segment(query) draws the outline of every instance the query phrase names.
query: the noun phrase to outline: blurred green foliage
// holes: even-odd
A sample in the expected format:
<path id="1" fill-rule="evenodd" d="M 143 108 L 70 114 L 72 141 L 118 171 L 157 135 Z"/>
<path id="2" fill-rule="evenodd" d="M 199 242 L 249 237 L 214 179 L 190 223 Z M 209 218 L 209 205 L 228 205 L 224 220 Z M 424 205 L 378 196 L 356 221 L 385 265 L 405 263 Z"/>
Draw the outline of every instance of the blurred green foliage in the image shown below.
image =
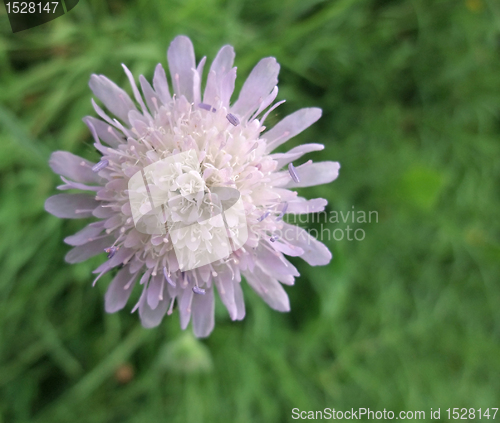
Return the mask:
<path id="1" fill-rule="evenodd" d="M 0 12 L 0 270 L 0 423 L 21 422 L 208 422 L 291 421 L 292 407 L 304 410 L 367 408 L 374 410 L 426 410 L 453 407 L 500 407 L 500 160 L 500 3 L 495 0 L 285 0 L 277 1 L 207 0 L 165 1 L 83 0 L 68 14 L 42 26 L 12 35 L 5 12 Z M 246 285 L 247 318 L 233 324 L 219 303 L 214 333 L 206 340 L 195 340 L 189 331 L 181 332 L 176 313 L 155 330 L 141 329 L 137 316 L 124 311 L 111 316 L 103 312 L 103 297 L 109 277 L 91 289 L 92 271 L 103 257 L 74 266 L 65 265 L 63 238 L 81 228 L 84 222 L 59 220 L 43 211 L 44 199 L 55 192 L 57 180 L 46 163 L 51 151 L 68 150 L 93 160 L 97 157 L 81 117 L 92 113 L 87 82 L 91 73 L 102 73 L 129 89 L 120 62 L 150 78 L 157 62 L 165 63 L 166 46 L 178 33 L 191 36 L 199 59 L 206 54 L 210 61 L 225 42 L 236 46 L 239 86 L 259 58 L 272 55 L 282 64 L 279 99 L 288 99 L 268 123 L 304 106 L 321 106 L 323 118 L 286 147 L 307 141 L 324 143 L 327 149 L 311 158 L 341 161 L 341 177 L 332 184 L 304 190 L 304 195 L 328 198 L 330 211 L 378 211 L 378 222 L 351 224 L 366 231 L 364 241 L 325 241 L 335 255 L 329 267 L 312 268 L 294 259 L 302 275 L 294 287 L 287 287 L 293 311 L 284 315 L 270 309 Z M 330 229 L 345 228 L 348 223 L 327 224 Z"/>

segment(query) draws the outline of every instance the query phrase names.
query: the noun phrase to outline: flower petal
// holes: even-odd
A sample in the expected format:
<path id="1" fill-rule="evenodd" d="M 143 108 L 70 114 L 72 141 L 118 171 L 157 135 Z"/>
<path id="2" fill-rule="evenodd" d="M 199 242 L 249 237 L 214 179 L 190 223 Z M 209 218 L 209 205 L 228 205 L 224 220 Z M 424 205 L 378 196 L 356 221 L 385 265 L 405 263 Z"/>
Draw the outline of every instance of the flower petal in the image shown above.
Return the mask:
<path id="1" fill-rule="evenodd" d="M 145 104 L 141 95 L 138 89 L 134 78 L 130 70 L 123 64 L 122 65 L 122 66 L 129 80 L 136 102 L 140 105 L 142 110 L 144 114 L 148 114 Z"/>
<path id="2" fill-rule="evenodd" d="M 167 104 L 171 101 L 171 97 L 165 71 L 161 64 L 158 64 L 155 69 L 153 80 L 153 86 L 156 93 L 160 99 L 163 104 Z"/>
<path id="3" fill-rule="evenodd" d="M 101 238 L 73 248 L 65 255 L 65 261 L 72 264 L 82 262 L 94 256 L 99 254 L 104 253 L 104 249 L 110 246 L 113 241 L 113 236 L 108 236 L 110 237 Z"/>
<path id="4" fill-rule="evenodd" d="M 229 99 L 234 89 L 234 79 L 228 77 L 229 73 L 234 73 L 232 68 L 234 61 L 235 54 L 232 46 L 226 45 L 220 49 L 210 68 L 209 75 L 207 79 L 207 84 L 205 90 L 203 99 L 204 103 L 217 107 L 216 102 L 217 97 L 222 100 L 222 106 L 226 108 L 229 104 Z M 231 92 L 228 93 L 227 85 L 232 80 L 233 82 Z"/>
<path id="5" fill-rule="evenodd" d="M 268 242 L 268 246 L 269 244 L 276 252 L 280 252 L 289 256 L 298 257 L 298 256 L 302 256 L 304 254 L 304 250 L 301 248 L 291 244 L 292 243 L 286 243 L 282 242 L 281 238 L 278 238 L 276 241 L 272 242 Z"/>
<path id="6" fill-rule="evenodd" d="M 113 268 L 126 264 L 127 264 L 132 257 L 135 253 L 135 251 L 127 248 L 121 247 L 115 254 L 112 258 L 105 261 L 99 267 L 95 269 L 92 273 L 96 273 L 107 272 Z M 132 270 L 129 271 L 132 273 L 137 273 Z"/>
<path id="7" fill-rule="evenodd" d="M 236 72 L 236 68 L 231 69 L 224 77 L 221 83 L 220 92 L 220 96 L 223 107 L 229 108 L 230 100 L 235 88 Z"/>
<path id="8" fill-rule="evenodd" d="M 93 163 L 69 152 L 63 151 L 57 151 L 52 153 L 49 162 L 50 167 L 55 173 L 69 178 L 77 182 L 86 183 L 98 183 L 103 181 L 92 169 Z"/>
<path id="9" fill-rule="evenodd" d="M 294 285 L 295 282 L 295 278 L 291 275 L 276 275 L 275 277 L 280 283 L 291 286 Z"/>
<path id="10" fill-rule="evenodd" d="M 326 199 L 319 198 L 307 200 L 301 197 L 298 197 L 294 200 L 288 202 L 288 206 L 287 211 L 288 214 L 302 214 L 315 213 L 324 211 L 325 207 L 328 203 Z"/>
<path id="11" fill-rule="evenodd" d="M 245 305 L 244 301 L 243 294 L 240 282 L 237 281 L 233 281 L 234 297 L 235 302 L 237 311 L 236 315 L 235 320 L 242 320 L 245 316 Z"/>
<path id="12" fill-rule="evenodd" d="M 232 280 L 230 271 L 227 268 L 223 271 L 219 271 L 218 276 L 214 278 L 214 282 L 217 288 L 220 297 L 223 303 L 228 311 L 231 320 L 236 320 L 238 311 L 237 306 L 235 302 L 235 294 Z"/>
<path id="13" fill-rule="evenodd" d="M 245 273 L 245 277 L 250 286 L 255 290 L 258 295 L 262 297 L 269 306 L 277 311 L 286 312 L 290 310 L 290 306 L 288 296 L 279 282 L 274 278 L 263 272 L 259 267 L 255 267 L 253 273 Z"/>
<path id="14" fill-rule="evenodd" d="M 99 204 L 93 211 L 92 214 L 94 216 L 102 219 L 106 219 L 114 216 L 117 214 L 109 207 L 103 207 L 105 206 Z"/>
<path id="15" fill-rule="evenodd" d="M 266 152 L 270 152 L 288 140 L 300 133 L 314 123 L 321 117 L 322 113 L 321 109 L 317 108 L 303 108 L 287 116 L 283 119 L 271 129 L 269 131 L 265 132 L 263 137 L 267 140 Z"/>
<path id="16" fill-rule="evenodd" d="M 156 309 L 160 301 L 160 292 L 163 296 L 164 281 L 164 277 L 162 273 L 158 273 L 158 274 L 152 277 L 147 290 L 147 302 L 149 306 L 152 310 Z"/>
<path id="17" fill-rule="evenodd" d="M 191 315 L 191 306 L 194 293 L 193 293 L 192 289 L 188 286 L 187 288 L 181 289 L 181 293 L 178 302 L 180 318 L 181 329 L 185 330 L 189 323 Z M 177 285 L 180 286 L 180 281 L 176 281 Z"/>
<path id="18" fill-rule="evenodd" d="M 340 166 L 341 165 L 337 162 L 324 161 L 324 162 L 313 163 L 297 167 L 295 170 L 299 177 L 299 182 L 295 182 L 291 180 L 283 186 L 286 188 L 291 188 L 315 186 L 332 182 L 334 180 L 338 177 Z"/>
<path id="19" fill-rule="evenodd" d="M 269 275 L 278 279 L 279 279 L 278 275 L 284 275 L 301 276 L 297 270 L 281 253 L 277 252 L 274 254 L 264 247 L 260 244 L 256 251 L 257 261 L 257 265 L 260 266 L 263 271 Z"/>
<path id="20" fill-rule="evenodd" d="M 164 290 L 163 295 L 163 300 L 159 302 L 157 306 L 154 310 L 150 307 L 146 298 L 143 298 L 139 306 L 139 313 L 142 325 L 146 328 L 152 328 L 158 326 L 161 322 L 165 314 L 166 314 L 169 303 L 170 298 L 166 290 Z"/>
<path id="21" fill-rule="evenodd" d="M 259 107 L 250 120 L 251 120 L 255 118 L 264 110 L 271 105 L 271 104 L 275 99 L 277 96 L 278 92 L 278 88 L 279 87 L 275 86 L 272 91 L 262 102 Z"/>
<path id="22" fill-rule="evenodd" d="M 206 337 L 211 333 L 214 327 L 214 309 L 215 309 L 214 292 L 213 287 L 206 290 L 205 295 L 194 295 L 192 303 L 193 323 L 193 329 L 196 337 Z"/>
<path id="23" fill-rule="evenodd" d="M 110 125 L 106 123 L 99 119 L 89 116 L 88 116 L 83 119 L 84 123 L 88 126 L 91 131 L 94 129 L 98 137 L 98 138 L 106 143 L 110 146 L 115 148 L 122 143 L 126 142 L 122 134 L 118 132 Z"/>
<path id="24" fill-rule="evenodd" d="M 45 210 L 57 217 L 62 218 L 70 218 L 74 219 L 90 217 L 95 208 L 99 205 L 99 202 L 95 200 L 94 196 L 83 194 L 57 194 L 47 199 L 45 203 Z"/>
<path id="25" fill-rule="evenodd" d="M 274 57 L 269 57 L 263 59 L 254 67 L 242 88 L 238 99 L 231 108 L 231 112 L 241 116 L 248 116 L 258 109 L 260 105 L 264 100 L 272 91 L 277 84 L 280 66 Z"/>
<path id="26" fill-rule="evenodd" d="M 219 88 L 225 74 L 231 70 L 233 66 L 235 55 L 234 48 L 230 45 L 224 45 L 219 51 L 216 56 L 211 65 L 210 70 L 215 72 L 217 81 Z"/>
<path id="27" fill-rule="evenodd" d="M 66 183 L 65 184 L 57 186 L 58 191 L 59 190 L 63 190 L 76 189 L 86 191 L 97 191 L 101 189 L 101 187 L 99 186 L 91 186 L 69 180 L 62 176 L 61 177 L 62 181 Z"/>
<path id="28" fill-rule="evenodd" d="M 201 85 L 203 73 L 203 69 L 206 61 L 206 57 L 203 57 L 201 61 L 199 62 L 198 66 L 195 70 L 193 76 L 193 90 L 194 104 L 199 104 L 201 101 Z"/>
<path id="29" fill-rule="evenodd" d="M 296 246 L 304 250 L 304 252 L 301 256 L 307 263 L 313 266 L 324 265 L 328 264 L 332 258 L 332 254 L 324 244 L 314 238 L 305 230 L 297 226 L 284 223 L 284 226 L 281 232 L 282 236 L 291 244 Z"/>
<path id="30" fill-rule="evenodd" d="M 324 145 L 320 144 L 312 143 L 310 144 L 304 144 L 296 147 L 285 153 L 279 153 L 271 154 L 270 156 L 273 160 L 277 161 L 276 169 L 280 169 L 285 166 L 301 157 L 305 154 L 314 151 L 320 151 L 324 149 Z"/>
<path id="31" fill-rule="evenodd" d="M 140 83 L 142 92 L 150 113 L 154 116 L 161 104 L 161 100 L 157 94 L 153 89 L 150 84 L 143 75 L 140 75 L 139 78 Z M 156 100 L 156 105 L 154 104 Z"/>
<path id="32" fill-rule="evenodd" d="M 129 298 L 135 284 L 135 279 L 137 278 L 137 274 L 131 275 L 128 267 L 123 267 L 116 275 L 108 287 L 105 296 L 105 311 L 108 313 L 114 313 L 124 308 Z"/>
<path id="33" fill-rule="evenodd" d="M 92 105 L 98 116 L 110 125 L 118 129 L 127 137 L 133 137 L 135 136 L 133 132 L 123 127 L 117 119 L 111 119 L 97 104 L 92 98 L 91 101 Z M 102 144 L 100 144 L 97 134 L 96 130 L 92 126 L 91 122 L 86 122 L 93 136 L 95 141 L 94 145 L 102 154 L 106 154 L 107 149 L 103 148 Z"/>
<path id="34" fill-rule="evenodd" d="M 179 96 L 184 95 L 189 102 L 193 102 L 194 96 L 193 90 L 194 84 L 194 73 L 193 71 L 196 67 L 194 49 L 191 40 L 185 36 L 177 36 L 172 42 L 168 49 L 167 56 L 169 67 L 173 82 L 174 92 Z"/>
<path id="35" fill-rule="evenodd" d="M 92 223 L 85 227 L 81 230 L 73 235 L 69 236 L 64 239 L 64 242 L 69 245 L 76 246 L 82 245 L 93 240 L 96 237 L 102 232 L 104 228 L 103 226 L 104 222 L 100 221 L 101 222 L 96 222 Z"/>
<path id="36" fill-rule="evenodd" d="M 125 247 L 136 247 L 142 242 L 145 235 L 138 232 L 135 228 L 131 228 L 125 239 L 124 244 Z"/>
<path id="37" fill-rule="evenodd" d="M 130 110 L 137 110 L 134 104 L 126 92 L 105 76 L 93 74 L 90 79 L 89 85 L 94 94 L 101 100 L 108 110 L 120 119 L 128 124 L 128 114 Z"/>
<path id="38" fill-rule="evenodd" d="M 211 69 L 208 74 L 204 94 L 203 99 L 203 103 L 212 107 L 217 107 L 216 100 L 219 95 L 219 90 L 217 84 L 217 80 L 215 72 Z"/>

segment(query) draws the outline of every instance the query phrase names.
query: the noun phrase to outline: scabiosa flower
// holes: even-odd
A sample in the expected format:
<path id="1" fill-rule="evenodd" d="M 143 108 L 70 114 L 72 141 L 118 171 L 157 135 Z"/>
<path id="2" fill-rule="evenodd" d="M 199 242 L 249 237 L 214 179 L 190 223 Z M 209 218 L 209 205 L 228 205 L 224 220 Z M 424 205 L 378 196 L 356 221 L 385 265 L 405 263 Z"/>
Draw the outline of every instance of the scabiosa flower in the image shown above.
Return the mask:
<path id="1" fill-rule="evenodd" d="M 276 102 L 279 65 L 273 57 L 262 59 L 251 72 L 244 84 L 237 100 L 231 103 L 236 76 L 233 47 L 223 46 L 211 65 L 203 94 L 200 86 L 206 57 L 196 66 L 193 46 L 188 37 L 178 36 L 170 45 L 167 55 L 172 84 L 172 95 L 163 66 L 156 66 L 152 86 L 141 74 L 138 88 L 130 71 L 123 66 L 130 82 L 135 102 L 122 89 L 102 75 L 92 75 L 89 86 L 114 118 L 92 101 L 99 119 L 90 116 L 84 119 L 94 138 L 96 148 L 103 156 L 97 164 L 64 151 L 52 153 L 49 166 L 64 180 L 60 190 L 77 189 L 85 193 L 64 193 L 50 197 L 45 204 L 46 210 L 59 218 L 83 218 L 94 217 L 98 219 L 64 241 L 73 247 L 66 256 L 66 262 L 77 263 L 99 254 L 106 254 L 108 259 L 95 270 L 95 284 L 102 275 L 114 269 L 118 270 L 105 294 L 105 311 L 112 313 L 124 308 L 135 285 L 142 292 L 132 311 L 138 310 L 143 327 L 154 327 L 178 305 L 181 325 L 184 330 L 192 317 L 195 336 L 208 336 L 214 326 L 214 296 L 216 290 L 232 320 L 244 319 L 245 309 L 241 286 L 242 278 L 274 309 L 284 312 L 290 309 L 288 297 L 281 284 L 292 285 L 299 272 L 284 256 L 299 256 L 311 265 L 325 265 L 332 259 L 329 250 L 302 228 L 286 223 L 284 214 L 300 214 L 323 211 L 327 201 L 321 198 L 306 200 L 291 189 L 328 183 L 337 178 L 340 165 L 336 162 L 306 162 L 298 167 L 292 164 L 308 152 L 323 150 L 323 144 L 307 144 L 296 147 L 285 153 L 271 154 L 273 150 L 311 125 L 322 115 L 319 108 L 304 108 L 286 117 L 268 131 L 264 126 L 265 118 L 284 101 Z M 224 197 L 223 188 L 232 188 L 237 194 L 240 213 L 244 215 L 244 238 L 237 238 L 235 226 L 239 216 L 219 210 L 224 223 L 207 225 L 199 216 L 213 205 L 212 196 Z M 224 257 L 208 262 L 199 260 L 201 250 Z M 130 182 L 135 178 L 145 184 L 135 190 Z M 135 212 L 145 217 L 141 230 Z M 230 248 L 222 239 L 242 240 L 232 243 Z M 190 257 L 197 261 L 188 266 L 183 260 Z M 137 203 L 132 202 L 132 194 L 141 196 Z M 188 158 L 181 162 L 174 160 L 176 156 Z M 172 225 L 182 225 L 174 233 Z M 187 258 L 178 254 L 188 250 Z M 147 230 L 158 223 L 156 230 Z"/>

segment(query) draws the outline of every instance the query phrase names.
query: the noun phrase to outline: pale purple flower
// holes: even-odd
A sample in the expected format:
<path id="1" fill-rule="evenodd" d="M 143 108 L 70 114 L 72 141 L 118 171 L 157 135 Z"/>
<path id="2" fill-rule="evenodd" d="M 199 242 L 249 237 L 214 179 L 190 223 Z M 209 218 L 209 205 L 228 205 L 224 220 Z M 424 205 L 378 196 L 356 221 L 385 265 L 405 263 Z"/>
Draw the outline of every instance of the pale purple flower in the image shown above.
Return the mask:
<path id="1" fill-rule="evenodd" d="M 231 102 L 236 76 L 233 47 L 226 45 L 219 51 L 209 70 L 205 90 L 200 90 L 205 57 L 196 65 L 192 42 L 186 36 L 178 36 L 170 45 L 167 55 L 172 83 L 172 95 L 163 66 L 156 66 L 152 86 L 143 76 L 139 77 L 140 91 L 129 69 L 123 66 L 130 82 L 135 102 L 122 89 L 102 75 L 91 75 L 90 88 L 110 114 L 93 102 L 98 117 L 84 118 L 94 138 L 96 148 L 103 156 L 96 164 L 67 152 L 57 151 L 50 158 L 50 167 L 65 181 L 60 190 L 78 189 L 89 193 L 57 194 L 45 202 L 45 209 L 59 218 L 81 218 L 94 217 L 98 219 L 74 235 L 67 237 L 65 242 L 73 247 L 66 256 L 66 262 L 77 263 L 99 254 L 108 254 L 108 259 L 95 270 L 96 280 L 113 269 L 119 269 L 108 288 L 105 297 L 105 310 L 110 313 L 123 309 L 136 284 L 142 293 L 133 311 L 138 310 L 143 326 L 154 327 L 178 304 L 181 326 L 184 330 L 192 318 L 195 336 L 208 336 L 214 327 L 214 296 L 216 290 L 232 320 L 244 319 L 245 309 L 241 286 L 242 278 L 274 309 L 284 312 L 290 310 L 289 299 L 281 284 L 292 285 L 299 272 L 284 256 L 299 256 L 312 266 L 329 264 L 331 252 L 305 230 L 282 221 L 285 214 L 300 214 L 323 211 L 327 201 L 321 198 L 306 200 L 291 189 L 328 183 L 337 178 L 340 166 L 337 162 L 308 162 L 295 167 L 292 163 L 307 153 L 324 149 L 321 144 L 307 144 L 296 147 L 285 153 L 271 153 L 276 148 L 304 130 L 320 118 L 321 110 L 317 108 L 304 108 L 293 113 L 268 130 L 264 126 L 265 119 L 281 102 L 276 103 L 279 64 L 271 57 L 262 59 L 250 73 L 236 101 Z M 192 222 L 199 218 L 199 207 L 212 187 L 232 187 L 240 192 L 249 235 L 245 244 L 223 259 L 185 272 L 180 270 L 172 242 L 185 243 L 195 254 L 201 243 L 207 248 L 218 248 L 214 236 L 201 225 L 172 240 L 170 233 L 148 234 L 139 232 L 134 225 L 128 193 L 128 183 L 131 177 L 150 165 L 175 154 L 195 150 L 194 163 L 155 168 L 150 174 L 154 184 L 147 185 L 147 195 L 151 202 L 173 189 L 185 193 L 171 212 L 173 220 Z M 176 183 L 165 188 L 167 179 Z"/>

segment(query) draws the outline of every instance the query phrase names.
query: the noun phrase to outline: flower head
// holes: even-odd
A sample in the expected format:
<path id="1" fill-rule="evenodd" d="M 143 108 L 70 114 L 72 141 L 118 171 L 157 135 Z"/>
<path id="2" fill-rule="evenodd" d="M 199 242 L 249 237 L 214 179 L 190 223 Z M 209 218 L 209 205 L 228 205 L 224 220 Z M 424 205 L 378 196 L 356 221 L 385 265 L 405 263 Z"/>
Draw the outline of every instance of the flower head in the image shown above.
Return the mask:
<path id="1" fill-rule="evenodd" d="M 232 320 L 243 320 L 245 309 L 241 286 L 242 278 L 273 308 L 279 311 L 288 311 L 290 307 L 287 295 L 281 284 L 292 285 L 299 272 L 284 256 L 299 256 L 311 265 L 325 265 L 332 259 L 329 250 L 305 231 L 282 220 L 285 214 L 299 214 L 322 211 L 327 202 L 320 198 L 309 200 L 299 197 L 293 188 L 329 183 L 337 177 L 340 165 L 335 162 L 306 163 L 295 167 L 292 163 L 308 152 L 322 150 L 321 144 L 304 144 L 285 153 L 271 153 L 274 149 L 304 130 L 322 116 L 318 108 L 304 108 L 286 117 L 268 131 L 264 126 L 265 119 L 281 102 L 275 103 L 279 66 L 274 58 L 264 58 L 254 68 L 245 82 L 237 100 L 231 103 L 236 76 L 233 47 L 224 45 L 211 65 L 203 94 L 201 84 L 205 58 L 196 66 L 192 43 L 186 36 L 178 36 L 170 45 L 167 55 L 172 83 L 172 95 L 163 66 L 156 66 L 152 86 L 141 74 L 138 88 L 130 71 L 123 65 L 130 82 L 135 102 L 119 87 L 103 75 L 91 75 L 90 88 L 114 117 L 110 116 L 93 101 L 94 108 L 100 119 L 88 116 L 84 120 L 94 137 L 96 149 L 103 155 L 99 163 L 92 163 L 68 152 L 58 151 L 51 156 L 50 165 L 66 184 L 57 187 L 62 190 L 77 189 L 88 193 L 59 194 L 49 198 L 45 205 L 47 211 L 61 218 L 81 218 L 94 217 L 98 219 L 64 241 L 73 247 L 65 257 L 69 263 L 80 262 L 100 253 L 107 254 L 107 260 L 94 271 L 97 275 L 94 283 L 106 272 L 119 268 L 105 295 L 106 312 L 115 312 L 123 308 L 135 286 L 143 292 L 133 310 L 138 310 L 144 327 L 154 327 L 178 305 L 182 329 L 186 328 L 192 318 L 195 336 L 207 336 L 214 328 L 214 296 L 217 291 Z"/>

